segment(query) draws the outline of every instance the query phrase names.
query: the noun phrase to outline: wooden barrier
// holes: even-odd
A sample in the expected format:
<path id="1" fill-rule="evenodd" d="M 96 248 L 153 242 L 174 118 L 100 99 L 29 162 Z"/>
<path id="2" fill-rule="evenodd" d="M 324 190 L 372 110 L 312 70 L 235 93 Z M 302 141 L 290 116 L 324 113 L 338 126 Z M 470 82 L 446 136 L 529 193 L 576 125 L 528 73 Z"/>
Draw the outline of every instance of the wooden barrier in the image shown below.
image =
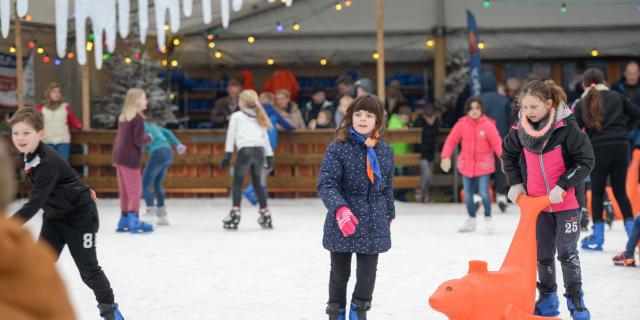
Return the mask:
<path id="1" fill-rule="evenodd" d="M 174 131 L 179 140 L 188 147 L 186 154 L 181 156 L 176 155 L 172 166 L 165 181 L 165 191 L 175 195 L 200 193 L 213 194 L 228 194 L 231 183 L 230 171 L 219 167 L 224 153 L 225 130 L 182 130 Z M 275 157 L 275 170 L 268 178 L 268 192 L 286 196 L 315 196 L 318 175 L 324 152 L 334 136 L 334 130 L 330 129 L 302 130 L 290 133 L 284 132 L 279 133 L 279 143 Z M 97 192 L 117 192 L 116 172 L 112 164 L 112 146 L 116 133 L 112 130 L 95 130 L 88 132 L 73 133 L 72 144 L 83 145 L 84 154 L 71 154 L 70 161 L 72 166 L 85 169 L 80 171 L 83 180 Z M 421 143 L 420 129 L 409 129 L 398 131 L 388 131 L 383 135 L 386 142 L 404 142 L 414 144 Z M 419 169 L 415 175 L 394 177 L 394 188 L 411 189 L 419 188 L 420 183 Z M 395 162 L 399 165 L 420 167 L 420 153 L 411 153 L 404 155 L 395 155 Z M 448 187 L 453 185 L 452 175 L 435 173 L 432 177 L 432 187 Z M 29 183 L 23 180 L 19 184 L 21 193 L 29 190 Z M 449 130 L 445 130 L 440 133 L 437 144 L 441 145 Z M 440 155 L 436 154 L 436 161 L 433 165 L 435 170 Z"/>

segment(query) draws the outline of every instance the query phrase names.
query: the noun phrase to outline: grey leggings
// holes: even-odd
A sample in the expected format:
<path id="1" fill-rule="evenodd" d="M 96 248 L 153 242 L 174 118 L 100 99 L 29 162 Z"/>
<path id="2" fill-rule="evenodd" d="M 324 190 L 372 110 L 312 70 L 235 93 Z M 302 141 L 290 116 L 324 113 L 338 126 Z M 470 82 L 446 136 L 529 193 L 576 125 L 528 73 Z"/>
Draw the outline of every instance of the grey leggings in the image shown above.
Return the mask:
<path id="1" fill-rule="evenodd" d="M 262 173 L 264 170 L 264 148 L 260 147 L 244 147 L 239 150 L 235 167 L 234 168 L 234 172 L 232 190 L 232 196 L 233 206 L 239 207 L 241 202 L 242 184 L 247 171 L 250 170 L 253 187 L 261 209 L 267 207 L 266 195 L 260 182 Z"/>

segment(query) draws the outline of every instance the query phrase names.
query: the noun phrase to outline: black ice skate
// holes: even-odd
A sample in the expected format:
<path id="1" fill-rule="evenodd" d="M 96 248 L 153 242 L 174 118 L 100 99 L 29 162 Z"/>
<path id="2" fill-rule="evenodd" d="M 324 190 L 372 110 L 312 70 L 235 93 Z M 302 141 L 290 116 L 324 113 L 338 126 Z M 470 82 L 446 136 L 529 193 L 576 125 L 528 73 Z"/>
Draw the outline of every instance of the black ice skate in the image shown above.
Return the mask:
<path id="1" fill-rule="evenodd" d="M 273 228 L 272 223 L 272 218 L 270 212 L 268 208 L 261 208 L 259 212 L 259 217 L 257 221 L 263 229 L 271 229 Z"/>
<path id="2" fill-rule="evenodd" d="M 237 230 L 240 222 L 241 217 L 240 212 L 240 208 L 238 207 L 233 207 L 229 214 L 226 218 L 223 219 L 223 227 L 224 229 L 233 230 Z"/>

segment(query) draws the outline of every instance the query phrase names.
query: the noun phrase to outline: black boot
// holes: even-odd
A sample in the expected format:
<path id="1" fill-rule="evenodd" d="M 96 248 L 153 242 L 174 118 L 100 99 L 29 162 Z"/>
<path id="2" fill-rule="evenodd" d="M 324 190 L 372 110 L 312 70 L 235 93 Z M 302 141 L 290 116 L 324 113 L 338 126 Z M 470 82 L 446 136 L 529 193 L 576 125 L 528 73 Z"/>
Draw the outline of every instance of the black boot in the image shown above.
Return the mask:
<path id="1" fill-rule="evenodd" d="M 225 229 L 232 230 L 236 230 L 238 229 L 238 225 L 240 221 L 241 216 L 240 213 L 240 208 L 238 207 L 233 207 L 228 216 L 224 219 L 223 220 L 223 228 Z"/>
<path id="2" fill-rule="evenodd" d="M 367 319 L 366 314 L 371 308 L 371 303 L 366 301 L 362 301 L 355 299 L 353 299 L 351 303 L 351 307 L 349 315 L 349 320 L 365 320 Z"/>
<path id="3" fill-rule="evenodd" d="M 105 303 L 101 303 L 97 305 L 100 313 L 101 319 L 106 320 L 124 320 L 124 318 L 120 311 L 118 309 L 118 304 L 114 303 L 110 305 Z"/>
<path id="4" fill-rule="evenodd" d="M 327 306 L 326 310 L 326 314 L 329 315 L 329 320 L 345 320 L 345 313 L 346 311 L 345 306 L 341 306 L 337 303 L 328 303 Z"/>
<path id="5" fill-rule="evenodd" d="M 263 229 L 272 229 L 273 227 L 272 222 L 272 218 L 269 209 L 266 207 L 259 210 L 259 217 L 257 221 Z"/>

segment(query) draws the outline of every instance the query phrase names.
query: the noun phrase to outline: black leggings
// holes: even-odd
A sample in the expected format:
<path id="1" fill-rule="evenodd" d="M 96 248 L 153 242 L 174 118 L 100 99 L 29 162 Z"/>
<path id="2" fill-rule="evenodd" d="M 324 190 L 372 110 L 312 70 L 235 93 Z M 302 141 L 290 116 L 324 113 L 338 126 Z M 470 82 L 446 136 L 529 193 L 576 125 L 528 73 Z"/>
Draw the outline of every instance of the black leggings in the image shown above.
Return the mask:
<path id="1" fill-rule="evenodd" d="M 629 150 L 628 146 L 622 145 L 620 146 L 610 146 L 594 149 L 595 159 L 595 166 L 591 173 L 591 181 L 592 197 L 591 202 L 593 223 L 602 223 L 603 219 L 602 215 L 605 190 L 608 175 L 610 177 L 612 190 L 615 198 L 620 208 L 622 215 L 625 220 L 633 218 L 632 211 L 629 200 L 626 193 L 626 173 L 628 164 Z"/>
<path id="2" fill-rule="evenodd" d="M 342 307 L 346 306 L 347 284 L 350 277 L 352 253 L 331 252 L 331 267 L 329 287 L 329 303 L 337 303 Z M 378 259 L 378 254 L 372 255 L 356 254 L 357 260 L 356 283 L 352 298 L 366 302 L 371 302 L 375 284 Z"/>
<path id="3" fill-rule="evenodd" d="M 233 206 L 240 207 L 243 180 L 248 170 L 250 169 L 251 173 L 252 184 L 261 209 L 267 207 L 266 194 L 260 182 L 261 174 L 264 169 L 264 148 L 260 147 L 243 147 L 238 152 L 237 160 L 234 169 L 234 173 L 232 189 L 232 196 Z"/>

